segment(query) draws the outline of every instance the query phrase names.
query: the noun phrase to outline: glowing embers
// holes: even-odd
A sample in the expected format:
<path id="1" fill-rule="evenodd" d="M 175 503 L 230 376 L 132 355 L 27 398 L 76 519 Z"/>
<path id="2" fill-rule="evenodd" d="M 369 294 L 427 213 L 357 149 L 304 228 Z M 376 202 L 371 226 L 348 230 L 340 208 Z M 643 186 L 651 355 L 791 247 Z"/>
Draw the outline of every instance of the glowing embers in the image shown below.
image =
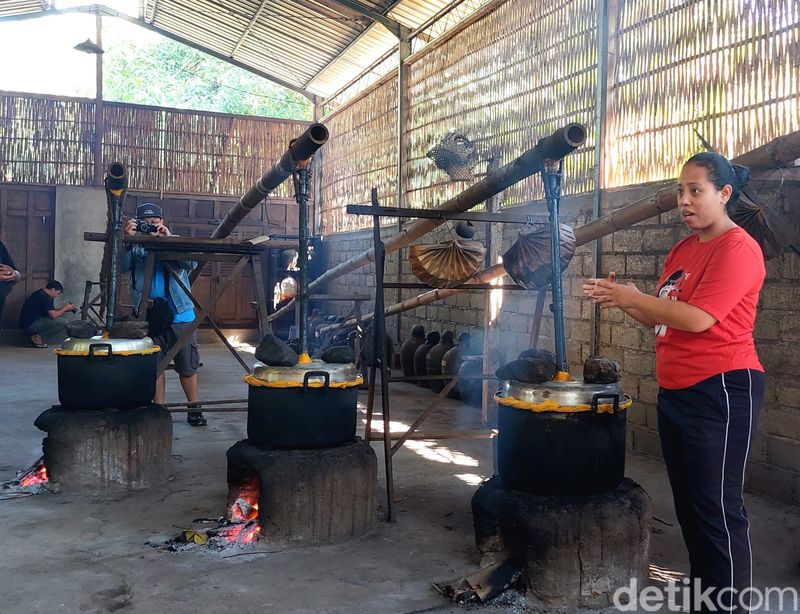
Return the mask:
<path id="1" fill-rule="evenodd" d="M 19 493 L 37 494 L 43 492 L 50 492 L 54 490 L 54 486 L 49 480 L 47 470 L 42 456 L 34 464 L 27 469 L 18 473 L 14 479 L 2 483 L 1 491 L 11 491 Z"/>
<path id="2" fill-rule="evenodd" d="M 221 550 L 233 546 L 247 546 L 257 542 L 261 534 L 261 528 L 258 515 L 259 505 L 260 482 L 256 474 L 247 474 L 238 485 L 229 485 L 229 495 L 225 518 L 198 518 L 193 521 L 194 527 L 183 531 L 181 535 L 167 543 L 170 550 L 179 550 L 188 545 L 206 546 L 215 550 Z M 205 523 L 212 525 L 204 527 Z"/>
<path id="3" fill-rule="evenodd" d="M 226 523 L 217 529 L 217 536 L 224 539 L 233 544 L 245 545 L 255 542 L 259 538 L 261 530 L 258 517 L 260 486 L 258 475 L 250 472 L 238 485 L 230 485 L 226 519 Z"/>

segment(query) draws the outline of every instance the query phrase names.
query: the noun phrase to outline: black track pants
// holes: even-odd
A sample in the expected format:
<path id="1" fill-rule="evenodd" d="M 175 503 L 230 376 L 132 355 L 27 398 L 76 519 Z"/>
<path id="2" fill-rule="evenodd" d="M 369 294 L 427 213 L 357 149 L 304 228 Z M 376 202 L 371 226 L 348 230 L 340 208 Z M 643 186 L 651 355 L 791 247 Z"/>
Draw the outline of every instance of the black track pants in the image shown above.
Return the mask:
<path id="1" fill-rule="evenodd" d="M 675 508 L 689 554 L 692 580 L 698 579 L 704 589 L 712 587 L 721 592 L 722 605 L 740 604 L 739 594 L 752 584 L 752 561 L 749 537 L 749 524 L 742 497 L 745 465 L 756 428 L 757 416 L 764 397 L 764 373 L 745 368 L 716 375 L 686 389 L 660 389 L 658 397 L 658 416 L 661 445 L 673 493 Z"/>

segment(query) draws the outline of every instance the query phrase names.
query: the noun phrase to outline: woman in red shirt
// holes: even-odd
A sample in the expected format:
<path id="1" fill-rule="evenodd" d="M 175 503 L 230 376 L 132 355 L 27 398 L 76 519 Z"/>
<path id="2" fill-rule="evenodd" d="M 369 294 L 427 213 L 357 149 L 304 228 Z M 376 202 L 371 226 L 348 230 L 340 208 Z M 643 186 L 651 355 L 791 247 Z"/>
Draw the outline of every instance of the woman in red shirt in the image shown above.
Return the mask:
<path id="1" fill-rule="evenodd" d="M 673 246 L 658 284 L 657 297 L 640 293 L 633 283 L 618 284 L 612 272 L 607 279 L 588 279 L 583 292 L 602 308 L 618 307 L 644 325 L 656 328 L 656 376 L 659 384 L 658 415 L 661 445 L 674 497 L 675 508 L 689 554 L 692 588 L 704 590 L 715 603 L 736 612 L 748 609 L 752 578 L 749 524 L 742 497 L 745 467 L 764 393 L 764 373 L 755 350 L 753 331 L 758 298 L 765 276 L 763 254 L 757 242 L 731 220 L 726 211 L 749 180 L 750 171 L 714 153 L 700 153 L 685 162 L 678 184 L 678 207 L 683 221 L 693 234 Z M 693 603 L 691 609 L 705 611 L 703 604 Z"/>

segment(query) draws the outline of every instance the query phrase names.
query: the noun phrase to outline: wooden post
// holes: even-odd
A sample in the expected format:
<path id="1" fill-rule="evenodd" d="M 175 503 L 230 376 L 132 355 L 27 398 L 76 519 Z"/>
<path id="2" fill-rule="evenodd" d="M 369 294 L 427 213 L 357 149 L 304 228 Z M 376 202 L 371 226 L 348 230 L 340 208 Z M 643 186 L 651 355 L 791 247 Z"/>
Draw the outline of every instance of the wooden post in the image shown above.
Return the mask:
<path id="1" fill-rule="evenodd" d="M 94 159 L 94 184 L 98 186 L 103 185 L 104 166 L 103 161 L 104 119 L 103 90 L 103 53 L 96 53 L 96 86 L 95 119 L 94 149 L 93 153 Z M 102 48 L 102 15 L 96 14 L 96 43 L 98 47 Z"/>
<path id="2" fill-rule="evenodd" d="M 482 374 L 489 373 L 491 369 L 489 355 L 491 349 L 490 336 L 492 327 L 491 316 L 491 291 L 483 291 L 484 299 L 484 304 L 482 360 Z M 493 266 L 495 259 L 495 253 L 499 251 L 501 240 L 500 224 L 486 223 L 485 239 L 487 248 L 485 259 L 486 268 Z M 489 380 L 482 380 L 481 413 L 482 425 L 486 425 L 488 421 L 488 410 L 492 393 Z M 497 211 L 500 197 L 496 194 L 486 201 L 486 211 L 491 214 Z M 500 166 L 500 155 L 494 155 L 488 162 L 487 172 L 490 174 Z"/>

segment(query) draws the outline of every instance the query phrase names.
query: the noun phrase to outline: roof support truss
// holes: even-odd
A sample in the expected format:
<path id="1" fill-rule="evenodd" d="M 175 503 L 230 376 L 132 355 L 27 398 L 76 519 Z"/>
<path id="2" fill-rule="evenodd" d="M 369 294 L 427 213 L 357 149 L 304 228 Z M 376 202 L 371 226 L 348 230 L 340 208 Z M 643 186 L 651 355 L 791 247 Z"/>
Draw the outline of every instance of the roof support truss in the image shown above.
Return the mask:
<path id="1" fill-rule="evenodd" d="M 408 34 L 410 33 L 411 29 L 397 21 L 362 4 L 356 0 L 333 0 L 333 3 L 341 5 L 382 25 L 386 28 L 399 39 L 407 38 Z"/>

